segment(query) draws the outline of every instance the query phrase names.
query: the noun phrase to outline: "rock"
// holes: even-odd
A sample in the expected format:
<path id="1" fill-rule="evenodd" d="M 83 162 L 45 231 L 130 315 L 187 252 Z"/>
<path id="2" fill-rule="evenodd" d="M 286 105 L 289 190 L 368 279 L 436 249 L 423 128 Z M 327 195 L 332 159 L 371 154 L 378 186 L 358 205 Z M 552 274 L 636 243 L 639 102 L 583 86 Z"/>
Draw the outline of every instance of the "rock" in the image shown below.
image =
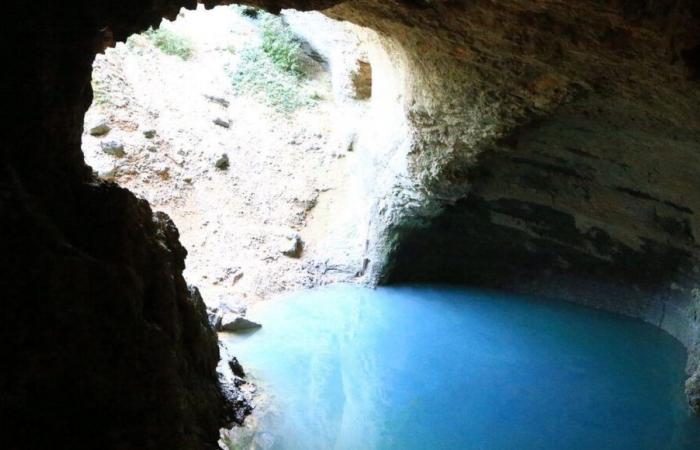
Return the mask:
<path id="1" fill-rule="evenodd" d="M 219 341 L 219 352 L 220 358 L 216 369 L 222 392 L 229 406 L 227 414 L 230 414 L 229 420 L 241 425 L 245 417 L 252 412 L 251 397 L 241 390 L 240 386 L 247 384 L 241 377 L 246 375 L 243 368 L 228 348 L 223 342 Z"/>
<path id="2" fill-rule="evenodd" d="M 225 152 L 215 163 L 215 167 L 220 170 L 226 170 L 228 169 L 230 164 L 228 156 Z"/>
<path id="3" fill-rule="evenodd" d="M 298 234 L 294 233 L 287 238 L 286 245 L 281 249 L 281 253 L 289 257 L 294 258 L 298 258 L 301 256 L 303 249 L 303 242 Z"/>
<path id="4" fill-rule="evenodd" d="M 99 173 L 99 176 L 105 179 L 114 179 L 116 176 L 118 172 L 117 168 L 113 168 Z"/>
<path id="5" fill-rule="evenodd" d="M 157 133 L 155 129 L 146 129 L 148 130 L 144 130 L 143 133 L 144 137 L 148 139 L 151 139 L 155 137 Z"/>
<path id="6" fill-rule="evenodd" d="M 221 331 L 233 332 L 237 332 L 256 329 L 262 327 L 262 325 L 255 322 L 249 320 L 241 316 L 234 313 L 225 313 L 222 318 Z"/>
<path id="7" fill-rule="evenodd" d="M 225 128 L 229 128 L 231 123 L 229 119 L 227 119 L 220 117 L 216 117 L 213 121 L 213 123 L 217 125 Z"/>
<path id="8" fill-rule="evenodd" d="M 101 148 L 103 152 L 112 156 L 119 158 L 121 158 L 125 156 L 124 146 L 122 142 L 118 140 L 112 140 L 108 141 L 104 141 L 100 143 Z"/>
<path id="9" fill-rule="evenodd" d="M 212 328 L 216 331 L 220 331 L 223 317 L 223 313 L 221 312 L 219 308 L 213 308 L 207 307 L 207 317 L 208 321 Z"/>
<path id="10" fill-rule="evenodd" d="M 662 282 L 698 277 L 686 269 L 698 265 L 700 198 L 697 191 L 699 78 L 697 0 L 641 2 L 584 2 L 471 2 L 462 9 L 457 2 L 371 1 L 338 3 L 327 14 L 380 30 L 379 41 L 389 39 L 394 65 L 381 69 L 402 82 L 381 94 L 410 101 L 408 122 L 395 132 L 411 147 L 408 162 L 394 145 L 381 145 L 373 159 L 389 163 L 383 172 L 363 174 L 388 208 L 372 219 L 369 279 L 393 280 L 380 273 L 385 260 L 391 262 L 395 282 L 416 278 L 501 284 L 492 275 L 526 279 L 557 254 L 572 262 L 571 275 L 644 288 L 637 295 L 606 295 L 599 305 L 637 316 L 666 307 Z M 11 417 L 3 432 L 4 448 L 92 448 L 98 433 L 103 448 L 212 448 L 221 426 L 218 386 L 211 366 L 218 358 L 214 339 L 184 290 L 184 256 L 176 232 L 154 225 L 149 204 L 114 184 L 84 182 L 89 174 L 78 142 L 89 100 L 92 63 L 112 32 L 117 41 L 193 1 L 116 2 L 13 2 L 10 28 L 17 24 L 37 24 L 12 43 L 24 59 L 20 70 L 10 70 L 8 111 L 32 110 L 8 133 L 1 158 L 4 170 L 0 219 L 2 254 L 14 256 L 3 269 L 4 362 L 12 382 L 3 382 L 3 416 Z M 678 319 L 660 321 L 687 343 L 697 339 L 699 318 L 688 316 L 682 328 Z M 330 6 L 333 2 L 261 1 L 265 8 Z M 658 220 L 654 210 L 687 224 L 677 229 Z M 591 306 L 577 283 L 571 283 L 571 298 Z M 669 297 L 667 312 L 685 309 L 684 304 Z M 533 239 L 540 250 L 532 256 L 521 245 Z M 96 30 L 108 23 L 103 42 L 96 42 Z M 427 224 L 422 230 L 405 231 L 411 224 Z M 458 206 L 442 218 L 434 217 L 453 205 Z M 435 245 L 446 229 L 445 247 Z M 381 126 L 393 135 L 391 120 Z"/>
<path id="11" fill-rule="evenodd" d="M 234 375 L 238 376 L 239 377 L 243 378 L 247 377 L 242 366 L 236 357 L 232 357 L 230 361 L 228 363 Z"/>
<path id="12" fill-rule="evenodd" d="M 95 136 L 102 136 L 108 133 L 111 129 L 106 120 L 104 119 L 100 119 L 90 126 L 89 131 L 90 135 Z"/>
<path id="13" fill-rule="evenodd" d="M 687 396 L 689 405 L 694 414 L 700 415 L 700 370 L 697 370 L 691 377 L 686 380 L 685 385 L 685 392 Z"/>
<path id="14" fill-rule="evenodd" d="M 255 8 L 250 6 L 242 6 L 241 9 L 241 13 L 242 15 L 251 19 L 257 19 L 259 13 L 258 9 Z"/>
<path id="15" fill-rule="evenodd" d="M 235 320 L 235 317 L 242 317 L 246 314 L 246 309 L 245 305 L 236 300 L 226 299 L 221 301 L 218 307 L 207 307 L 207 315 L 209 323 L 215 331 L 223 331 L 222 324 L 225 315 L 229 315 L 229 321 Z"/>
<path id="16" fill-rule="evenodd" d="M 371 66 L 368 61 L 358 60 L 356 63 L 356 69 L 350 74 L 352 89 L 352 97 L 358 100 L 365 100 L 371 98 L 372 92 L 372 71 Z"/>
<path id="17" fill-rule="evenodd" d="M 205 94 L 204 97 L 208 100 L 212 102 L 220 105 L 226 108 L 228 108 L 230 104 L 230 102 L 224 98 L 219 96 L 209 95 Z"/>

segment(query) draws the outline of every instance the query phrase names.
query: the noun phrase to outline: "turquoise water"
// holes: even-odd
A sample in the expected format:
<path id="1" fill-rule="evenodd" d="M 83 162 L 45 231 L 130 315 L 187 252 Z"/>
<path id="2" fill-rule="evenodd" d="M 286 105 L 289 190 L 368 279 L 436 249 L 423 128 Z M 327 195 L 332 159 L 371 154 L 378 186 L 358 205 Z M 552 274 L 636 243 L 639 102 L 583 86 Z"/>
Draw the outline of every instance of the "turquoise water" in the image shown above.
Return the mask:
<path id="1" fill-rule="evenodd" d="M 683 393 L 685 350 L 677 341 L 655 327 L 633 320 L 568 304 L 444 287 L 395 287 L 372 290 L 344 285 L 298 293 L 262 304 L 250 311 L 249 316 L 264 323 L 262 330 L 246 336 L 221 335 L 270 399 L 270 414 L 262 414 L 261 427 L 273 449 L 404 449 L 635 449 L 700 449 L 700 419 L 689 415 Z"/>

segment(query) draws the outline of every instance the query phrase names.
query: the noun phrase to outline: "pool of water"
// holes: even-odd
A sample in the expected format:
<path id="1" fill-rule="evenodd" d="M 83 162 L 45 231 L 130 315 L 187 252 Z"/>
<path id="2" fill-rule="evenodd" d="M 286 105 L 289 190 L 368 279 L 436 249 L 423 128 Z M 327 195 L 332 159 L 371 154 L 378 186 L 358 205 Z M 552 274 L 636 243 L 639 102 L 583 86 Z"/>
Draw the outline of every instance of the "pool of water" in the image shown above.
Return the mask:
<path id="1" fill-rule="evenodd" d="M 598 449 L 700 449 L 700 419 L 689 415 L 683 391 L 685 348 L 663 331 L 641 322 L 568 304 L 450 287 L 412 286 L 371 289 L 348 286 L 336 286 L 297 293 L 253 307 L 248 316 L 263 323 L 263 329 L 245 336 L 221 334 L 265 395 L 268 404 L 257 413 L 259 417 L 258 444 L 275 449 L 369 449 Z"/>

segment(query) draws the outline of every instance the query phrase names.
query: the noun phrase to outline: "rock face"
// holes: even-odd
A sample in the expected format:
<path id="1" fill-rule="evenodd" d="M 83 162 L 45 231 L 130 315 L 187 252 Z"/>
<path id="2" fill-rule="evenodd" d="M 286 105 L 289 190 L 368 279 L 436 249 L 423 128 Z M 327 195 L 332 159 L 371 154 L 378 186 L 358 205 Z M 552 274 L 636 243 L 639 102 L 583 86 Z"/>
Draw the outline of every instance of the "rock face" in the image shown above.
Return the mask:
<path id="1" fill-rule="evenodd" d="M 399 92 L 372 89 L 372 101 L 392 101 L 401 126 L 388 141 L 374 140 L 382 170 L 368 182 L 379 183 L 368 232 L 366 271 L 369 281 L 450 280 L 563 295 L 571 300 L 644 318 L 668 330 L 689 347 L 689 372 L 697 371 L 700 348 L 697 299 L 698 267 L 700 140 L 700 3 L 690 0 L 585 2 L 567 1 L 407 1 L 264 0 L 250 3 L 276 11 L 282 8 L 316 9 L 376 30 L 391 64 L 372 64 L 373 84 L 382 70 L 394 73 Z M 186 287 L 182 274 L 185 254 L 172 223 L 121 187 L 94 179 L 81 154 L 80 139 L 84 115 L 91 101 L 91 63 L 97 51 L 197 4 L 194 0 L 92 1 L 10 4 L 7 38 L 17 42 L 13 86 L 17 97 L 6 108 L 22 119 L 11 130 L 0 158 L 0 221 L 4 310 L 2 332 L 4 355 L 2 416 L 8 418 L 4 443 L 8 448 L 196 448 L 215 448 L 219 429 L 227 420 L 227 404 L 215 372 L 219 352 L 199 295 Z M 691 405 L 697 410 L 697 373 L 688 384 Z M 356 152 L 362 151 L 368 141 L 360 135 Z"/>

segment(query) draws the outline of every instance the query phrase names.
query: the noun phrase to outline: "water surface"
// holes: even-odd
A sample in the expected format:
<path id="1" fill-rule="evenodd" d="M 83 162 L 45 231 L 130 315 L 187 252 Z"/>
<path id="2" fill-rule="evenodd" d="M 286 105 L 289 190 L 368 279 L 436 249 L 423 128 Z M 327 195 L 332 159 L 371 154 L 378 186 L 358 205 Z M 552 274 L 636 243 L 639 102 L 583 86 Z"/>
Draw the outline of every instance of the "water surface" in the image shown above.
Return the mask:
<path id="1" fill-rule="evenodd" d="M 638 321 L 561 302 L 542 301 L 449 287 L 395 287 L 372 290 L 345 285 L 296 293 L 255 306 L 248 316 L 263 323 L 263 329 L 247 336 L 221 335 L 268 396 L 270 406 L 259 412 L 265 445 L 279 450 L 346 449 L 358 450 L 409 449 L 635 449 L 700 449 L 700 420 L 689 415 L 683 391 L 686 350 L 665 332 Z"/>

